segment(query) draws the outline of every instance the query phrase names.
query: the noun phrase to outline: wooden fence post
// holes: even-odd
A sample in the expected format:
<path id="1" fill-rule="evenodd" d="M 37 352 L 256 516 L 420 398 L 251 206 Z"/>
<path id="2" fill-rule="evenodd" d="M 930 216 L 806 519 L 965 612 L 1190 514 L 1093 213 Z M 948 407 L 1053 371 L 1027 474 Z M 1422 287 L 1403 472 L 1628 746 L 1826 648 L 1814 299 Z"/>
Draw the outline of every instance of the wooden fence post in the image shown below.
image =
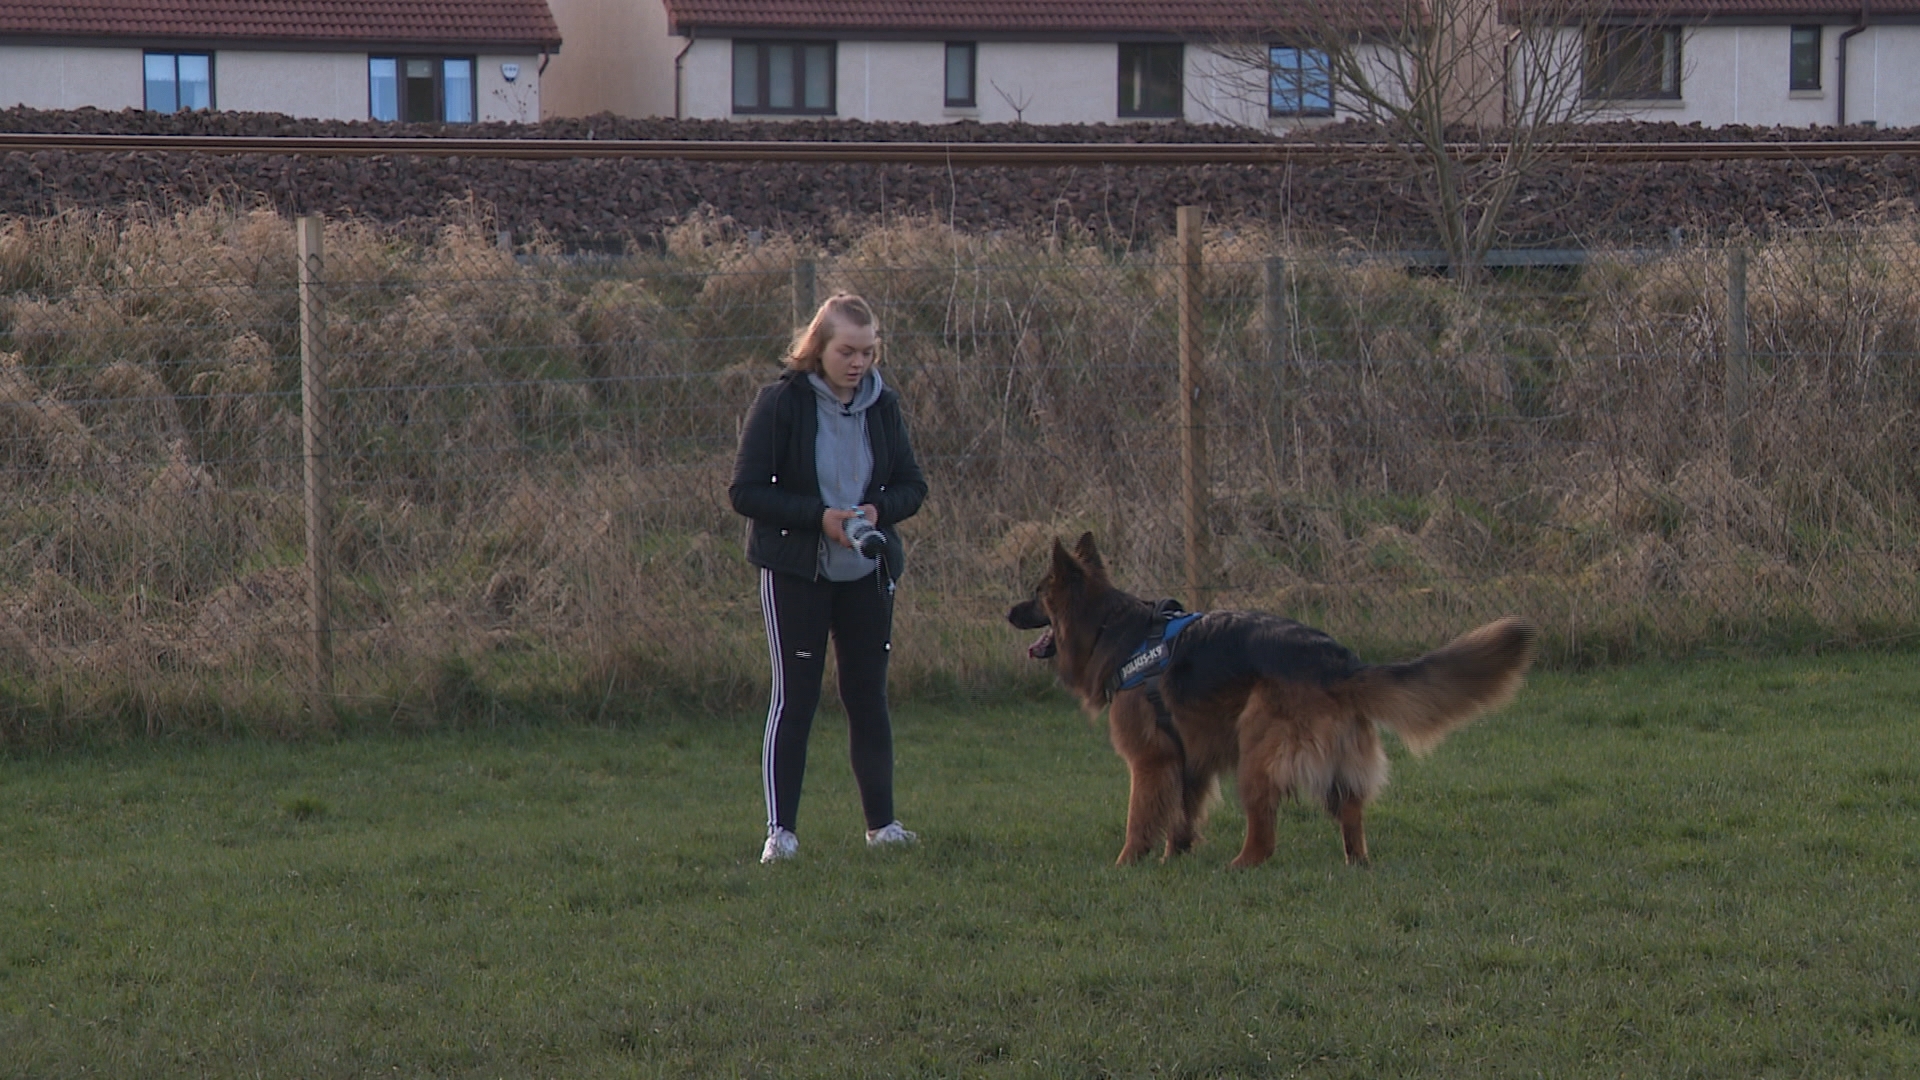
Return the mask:
<path id="1" fill-rule="evenodd" d="M 813 317 L 816 306 L 816 268 L 814 260 L 809 258 L 801 258 L 795 260 L 792 271 L 792 289 L 793 325 L 797 327 L 806 325 Z"/>
<path id="2" fill-rule="evenodd" d="M 331 558 L 332 524 L 328 469 L 330 426 L 328 392 L 326 383 L 322 283 L 324 279 L 323 218 L 305 215 L 296 220 L 299 267 L 299 319 L 301 358 L 306 566 L 309 605 L 310 707 L 313 718 L 324 726 L 332 725 Z"/>
<path id="3" fill-rule="evenodd" d="M 1268 256 L 1264 266 L 1264 321 L 1266 333 L 1267 362 L 1277 377 L 1284 368 L 1287 358 L 1290 330 L 1287 314 L 1287 299 L 1285 259 L 1279 256 Z"/>
<path id="4" fill-rule="evenodd" d="M 1183 205 L 1177 209 L 1179 363 L 1181 450 L 1181 485 L 1185 535 L 1186 593 L 1193 610 L 1205 610 L 1212 601 L 1212 579 L 1208 548 L 1208 514 L 1204 378 L 1201 370 L 1202 348 L 1203 249 L 1202 244 L 1203 208 Z"/>
<path id="5" fill-rule="evenodd" d="M 1724 403 L 1730 471 L 1736 476 L 1746 475 L 1751 466 L 1752 442 L 1749 411 L 1750 401 L 1751 369 L 1748 334 L 1747 279 L 1747 253 L 1744 247 L 1734 246 L 1728 250 L 1727 276 L 1728 306 L 1728 345 L 1725 375 Z"/>
<path id="6" fill-rule="evenodd" d="M 1267 435 L 1276 466 L 1280 460 L 1279 448 L 1289 444 L 1288 434 L 1293 428 L 1293 396 L 1297 391 L 1288 366 L 1291 339 L 1285 259 L 1278 255 L 1265 258 L 1263 290 L 1267 377 L 1265 384 L 1272 394 Z M 1295 461 L 1295 473 L 1299 474 L 1301 466 Z"/>

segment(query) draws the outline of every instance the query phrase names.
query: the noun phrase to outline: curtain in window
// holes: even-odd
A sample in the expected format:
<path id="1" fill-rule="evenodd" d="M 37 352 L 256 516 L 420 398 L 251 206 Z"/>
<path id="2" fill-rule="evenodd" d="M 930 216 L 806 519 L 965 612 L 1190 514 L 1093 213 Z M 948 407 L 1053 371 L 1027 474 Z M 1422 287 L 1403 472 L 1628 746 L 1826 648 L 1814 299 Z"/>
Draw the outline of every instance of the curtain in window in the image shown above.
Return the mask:
<path id="1" fill-rule="evenodd" d="M 474 119 L 475 103 L 473 61 L 465 58 L 449 58 L 443 61 L 443 81 L 445 105 L 444 120 L 449 123 L 471 123 Z"/>
<path id="2" fill-rule="evenodd" d="M 145 103 L 148 110 L 160 112 L 174 112 L 180 107 L 175 67 L 175 57 L 171 54 L 147 54 L 145 58 Z"/>
<path id="3" fill-rule="evenodd" d="M 828 110 L 831 106 L 831 48 L 826 45 L 807 45 L 804 51 L 804 107 L 809 110 Z"/>
<path id="4" fill-rule="evenodd" d="M 950 106 L 970 106 L 975 104 L 975 43 L 947 43 L 945 49 L 945 103 Z"/>
<path id="5" fill-rule="evenodd" d="M 370 58 L 369 63 L 369 102 L 371 119 L 381 121 L 396 121 L 399 117 L 399 97 L 397 60 L 393 58 Z"/>
<path id="6" fill-rule="evenodd" d="M 211 109 L 211 57 L 207 55 L 191 54 L 181 54 L 176 57 L 178 77 L 179 99 L 178 108 L 193 110 Z"/>
<path id="7" fill-rule="evenodd" d="M 147 53 L 144 58 L 145 107 L 152 111 L 206 110 L 212 108 L 211 54 Z"/>

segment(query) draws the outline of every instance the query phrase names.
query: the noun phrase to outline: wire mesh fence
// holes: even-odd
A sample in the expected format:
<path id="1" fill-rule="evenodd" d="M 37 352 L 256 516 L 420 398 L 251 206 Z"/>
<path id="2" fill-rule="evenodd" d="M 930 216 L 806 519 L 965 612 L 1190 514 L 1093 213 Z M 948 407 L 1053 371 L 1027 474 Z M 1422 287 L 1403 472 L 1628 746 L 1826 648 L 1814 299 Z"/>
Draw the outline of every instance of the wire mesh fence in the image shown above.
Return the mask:
<path id="1" fill-rule="evenodd" d="M 421 244 L 349 223 L 328 223 L 317 254 L 305 354 L 327 386 L 318 441 L 303 408 L 300 268 L 293 221 L 210 210 L 131 227 L 72 216 L 0 229 L 0 616 L 11 739 L 58 713 L 46 704 L 119 694 L 152 723 L 299 721 L 321 669 L 321 718 L 343 709 L 424 715 L 535 700 L 586 710 L 639 693 L 741 705 L 763 692 L 766 660 L 755 588 L 725 491 L 742 413 L 817 300 L 842 289 L 868 296 L 882 317 L 884 378 L 901 390 L 932 495 L 902 531 L 907 553 L 895 647 L 895 691 L 981 692 L 1044 679 L 1000 614 L 1031 589 L 1054 540 L 1094 531 L 1120 584 L 1143 597 L 1188 596 L 1196 579 L 1216 604 L 1278 610 L 1380 653 L 1429 646 L 1496 614 L 1530 614 L 1558 656 L 1612 657 L 1740 643 L 1858 642 L 1911 635 L 1920 624 L 1916 336 L 1920 334 L 1920 234 L 1909 227 L 1799 235 L 1751 247 L 1592 254 L 1578 269 L 1525 271 L 1468 284 L 1364 253 L 1290 247 L 1258 231 L 1206 230 L 1197 338 L 1206 565 L 1190 569 L 1183 531 L 1178 251 L 953 233 L 930 225 L 877 228 L 832 251 L 694 221 L 652 253 L 584 258 L 467 229 Z"/>

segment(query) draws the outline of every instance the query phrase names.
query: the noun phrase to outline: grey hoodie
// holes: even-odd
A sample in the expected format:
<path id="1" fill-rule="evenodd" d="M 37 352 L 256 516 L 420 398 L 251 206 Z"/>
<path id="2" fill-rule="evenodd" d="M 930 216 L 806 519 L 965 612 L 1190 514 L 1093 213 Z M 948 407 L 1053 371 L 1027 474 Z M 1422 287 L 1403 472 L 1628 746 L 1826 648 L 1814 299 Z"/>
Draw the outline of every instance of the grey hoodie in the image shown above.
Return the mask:
<path id="1" fill-rule="evenodd" d="M 830 508 L 851 509 L 860 506 L 873 470 L 872 450 L 867 435 L 867 411 L 879 398 L 884 385 L 877 368 L 867 370 L 851 402 L 843 405 L 825 380 L 818 374 L 808 375 L 816 397 L 818 424 L 815 446 L 815 464 L 822 501 Z M 875 574 L 877 560 L 866 558 L 822 534 L 819 567 L 822 576 L 832 581 L 851 581 Z"/>

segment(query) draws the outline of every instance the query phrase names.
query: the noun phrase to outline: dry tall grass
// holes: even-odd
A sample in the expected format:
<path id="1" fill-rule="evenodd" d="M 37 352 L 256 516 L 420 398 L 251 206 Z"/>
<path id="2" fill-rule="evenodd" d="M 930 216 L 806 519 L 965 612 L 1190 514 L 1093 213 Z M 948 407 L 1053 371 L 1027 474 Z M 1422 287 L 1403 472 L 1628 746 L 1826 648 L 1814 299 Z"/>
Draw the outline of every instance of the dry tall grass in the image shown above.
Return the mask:
<path id="1" fill-rule="evenodd" d="M 820 290 L 855 289 L 876 300 L 884 319 L 886 377 L 902 388 L 934 493 L 907 535 L 895 685 L 902 692 L 975 692 L 1042 681 L 997 615 L 1027 587 L 1052 538 L 1095 529 L 1122 579 L 1144 595 L 1173 594 L 1182 578 L 1176 489 L 1174 271 L 1158 255 L 901 224 L 827 253 L 793 237 L 744 237 L 707 218 L 676 231 L 666 250 L 625 260 L 571 260 L 540 246 L 505 253 L 483 227 L 455 228 L 422 245 L 347 223 L 327 228 L 327 327 L 335 401 L 337 683 L 347 711 L 426 723 L 510 706 L 587 713 L 637 694 L 745 708 L 766 680 L 759 614 L 725 491 L 739 416 L 793 329 L 791 265 L 816 258 Z M 1920 236 L 1891 228 L 1775 241 L 1752 258 L 1752 457 L 1730 463 L 1724 411 L 1725 255 L 1705 248 L 1603 262 L 1574 277 L 1524 277 L 1473 289 L 1243 230 L 1208 237 L 1207 359 L 1213 541 L 1222 600 L 1307 617 L 1372 650 L 1424 646 L 1500 612 L 1534 614 L 1560 656 L 1607 657 L 1752 642 L 1851 642 L 1915 632 Z M 291 224 L 274 216 L 210 210 L 121 227 L 79 215 L 0 226 L 0 664 L 6 741 L 38 741 L 90 726 L 298 728 L 303 624 L 297 325 Z M 1269 327 L 1264 258 L 1286 258 L 1285 322 Z"/>

